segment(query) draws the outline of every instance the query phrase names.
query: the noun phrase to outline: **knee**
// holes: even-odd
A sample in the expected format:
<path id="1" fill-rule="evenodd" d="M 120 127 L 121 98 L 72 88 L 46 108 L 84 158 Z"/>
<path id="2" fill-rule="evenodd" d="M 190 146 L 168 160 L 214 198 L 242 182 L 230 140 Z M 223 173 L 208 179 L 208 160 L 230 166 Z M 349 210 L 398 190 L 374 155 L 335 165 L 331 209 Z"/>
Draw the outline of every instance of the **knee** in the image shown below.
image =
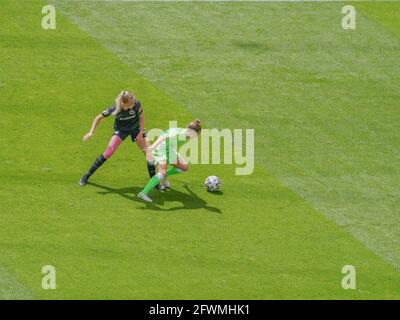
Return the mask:
<path id="1" fill-rule="evenodd" d="M 104 158 L 108 159 L 109 158 L 112 156 L 115 151 L 115 148 L 111 146 L 107 147 L 107 148 L 103 154 Z"/>
<path id="2" fill-rule="evenodd" d="M 180 169 L 184 172 L 188 171 L 188 167 L 189 168 L 187 164 L 184 164 L 180 166 Z"/>
<path id="3" fill-rule="evenodd" d="M 166 178 L 166 172 L 165 174 L 160 171 L 159 171 L 156 176 L 158 179 L 159 180 L 161 181 Z"/>
<path id="4" fill-rule="evenodd" d="M 165 167 L 166 168 L 162 167 L 159 167 L 158 169 L 158 173 L 164 177 L 166 177 L 167 173 L 167 168 Z"/>

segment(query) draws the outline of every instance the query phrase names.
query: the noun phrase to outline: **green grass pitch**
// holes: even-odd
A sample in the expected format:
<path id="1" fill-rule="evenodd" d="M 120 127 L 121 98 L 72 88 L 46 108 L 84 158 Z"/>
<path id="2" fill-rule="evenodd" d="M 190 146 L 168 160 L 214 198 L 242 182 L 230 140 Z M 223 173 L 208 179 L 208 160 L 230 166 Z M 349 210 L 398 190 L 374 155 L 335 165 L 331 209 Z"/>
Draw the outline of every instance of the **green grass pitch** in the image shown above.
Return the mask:
<path id="1" fill-rule="evenodd" d="M 49 2 L 38 0 L 1 0 L 0 5 L 0 222 L 0 299 L 380 299 L 400 299 L 400 172 L 399 165 L 400 2 L 354 2 L 357 12 L 356 30 L 342 30 L 341 25 L 343 2 L 191 2 L 49 1 L 57 9 L 57 30 L 41 29 L 42 7 Z M 104 149 L 112 132 L 112 119 L 105 120 L 88 143 L 81 142 L 94 116 L 111 103 L 118 92 L 126 88 L 133 90 L 143 104 L 147 128 L 166 128 L 170 119 L 183 124 L 198 116 L 208 128 L 255 128 L 256 167 L 252 176 L 235 176 L 235 165 L 193 165 L 187 174 L 170 178 L 174 189 L 165 194 L 153 193 L 157 207 L 147 206 L 133 197 L 148 180 L 144 158 L 136 146 L 126 140 L 112 158 L 93 176 L 91 185 L 81 188 L 77 184 L 79 178 Z M 43 290 L 41 269 L 44 265 L 54 265 L 57 272 L 57 290 Z M 357 270 L 357 289 L 343 290 L 341 268 L 348 263 Z M 203 182 L 208 175 L 218 175 L 223 181 L 223 193 L 218 195 L 205 192 Z"/>

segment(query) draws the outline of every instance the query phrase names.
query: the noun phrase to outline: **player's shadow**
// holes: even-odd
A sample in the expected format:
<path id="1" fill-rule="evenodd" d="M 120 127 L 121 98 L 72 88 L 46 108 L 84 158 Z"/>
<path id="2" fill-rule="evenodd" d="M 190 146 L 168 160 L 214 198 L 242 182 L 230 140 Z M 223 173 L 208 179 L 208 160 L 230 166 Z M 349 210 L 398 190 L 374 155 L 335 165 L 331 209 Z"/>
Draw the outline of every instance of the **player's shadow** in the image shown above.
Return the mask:
<path id="1" fill-rule="evenodd" d="M 152 194 L 153 203 L 147 203 L 140 199 L 136 196 L 142 189 L 137 187 L 113 188 L 88 181 L 88 185 L 101 189 L 98 193 L 103 195 L 112 194 L 117 194 L 129 200 L 133 200 L 144 205 L 146 205 L 140 209 L 147 210 L 152 210 L 169 212 L 174 211 L 186 210 L 205 209 L 212 212 L 222 214 L 222 210 L 216 207 L 209 206 L 205 200 L 198 197 L 186 184 L 185 187 L 187 193 L 172 189 L 165 192 L 162 192 L 154 190 Z M 181 202 L 182 205 L 166 209 L 159 207 L 167 202 Z"/>

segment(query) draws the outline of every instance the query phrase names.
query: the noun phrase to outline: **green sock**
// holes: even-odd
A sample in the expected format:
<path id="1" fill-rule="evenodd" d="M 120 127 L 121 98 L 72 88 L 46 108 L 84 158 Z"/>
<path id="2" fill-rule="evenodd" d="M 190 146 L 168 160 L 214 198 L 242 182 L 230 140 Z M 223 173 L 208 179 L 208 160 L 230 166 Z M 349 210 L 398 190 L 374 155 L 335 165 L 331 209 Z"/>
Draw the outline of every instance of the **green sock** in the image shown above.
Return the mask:
<path id="1" fill-rule="evenodd" d="M 145 187 L 142 191 L 143 193 L 147 194 L 155 187 L 159 184 L 161 179 L 160 174 L 156 174 L 158 175 L 153 176 L 149 181 Z"/>
<path id="2" fill-rule="evenodd" d="M 175 175 L 178 174 L 183 173 L 183 170 L 180 169 L 175 167 L 172 167 L 168 169 L 167 172 L 167 176 Z"/>

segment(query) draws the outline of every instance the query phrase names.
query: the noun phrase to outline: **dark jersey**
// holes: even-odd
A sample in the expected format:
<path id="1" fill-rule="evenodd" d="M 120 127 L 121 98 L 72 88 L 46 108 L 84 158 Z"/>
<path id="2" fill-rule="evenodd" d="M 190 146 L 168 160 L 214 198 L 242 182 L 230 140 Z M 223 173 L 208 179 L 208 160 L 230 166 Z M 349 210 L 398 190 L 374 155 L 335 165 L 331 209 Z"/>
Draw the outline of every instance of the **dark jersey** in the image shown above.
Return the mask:
<path id="1" fill-rule="evenodd" d="M 127 110 L 121 110 L 117 115 L 116 113 L 115 118 L 114 127 L 115 131 L 120 131 L 131 132 L 139 130 L 140 126 L 139 120 L 142 110 L 140 101 L 135 101 L 135 105 L 131 109 Z M 102 112 L 102 116 L 106 117 L 110 116 L 116 110 L 116 106 L 114 105 Z"/>

